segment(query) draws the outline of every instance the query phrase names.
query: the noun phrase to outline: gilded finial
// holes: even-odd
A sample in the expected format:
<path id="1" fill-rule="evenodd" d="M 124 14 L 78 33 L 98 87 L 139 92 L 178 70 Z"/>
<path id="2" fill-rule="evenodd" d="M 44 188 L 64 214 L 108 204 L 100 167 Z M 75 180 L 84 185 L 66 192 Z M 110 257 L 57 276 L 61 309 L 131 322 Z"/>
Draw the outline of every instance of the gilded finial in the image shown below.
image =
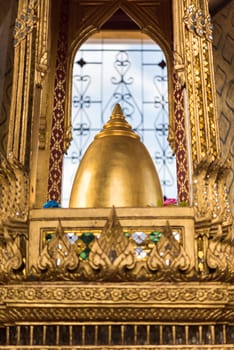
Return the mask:
<path id="1" fill-rule="evenodd" d="M 110 119 L 114 119 L 118 118 L 126 120 L 125 119 L 125 115 L 124 117 L 123 112 L 120 104 L 117 103 L 117 105 L 116 103 L 113 109 L 112 114 L 110 118 Z"/>
<path id="2" fill-rule="evenodd" d="M 132 137 L 132 138 L 140 140 L 140 137 L 133 131 L 131 126 L 130 125 L 126 120 L 124 115 L 123 114 L 121 106 L 117 103 L 114 107 L 111 115 L 109 120 L 108 121 L 104 126 L 100 133 L 98 133 L 95 137 L 95 139 L 103 137 L 112 135 L 125 136 Z"/>

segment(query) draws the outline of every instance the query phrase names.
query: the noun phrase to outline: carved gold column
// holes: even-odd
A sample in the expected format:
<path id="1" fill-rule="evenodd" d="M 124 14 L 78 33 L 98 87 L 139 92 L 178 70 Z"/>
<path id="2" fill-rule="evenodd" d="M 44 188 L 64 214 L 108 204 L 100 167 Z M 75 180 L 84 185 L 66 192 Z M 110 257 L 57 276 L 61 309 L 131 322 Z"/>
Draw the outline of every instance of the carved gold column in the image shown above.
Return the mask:
<path id="1" fill-rule="evenodd" d="M 35 38 L 37 19 L 37 1 L 31 0 L 23 0 L 18 2 L 18 10 L 14 33 L 14 62 L 13 83 L 9 123 L 9 129 L 7 151 L 6 157 L 2 157 L 1 162 L 0 176 L 2 189 L 2 205 L 0 210 L 1 226 L 8 225 L 21 225 L 27 221 L 28 207 L 29 178 L 28 173 L 30 150 L 30 127 L 32 115 L 32 105 L 34 66 L 34 60 Z"/>
<path id="2" fill-rule="evenodd" d="M 182 22 L 181 28 L 178 22 L 174 25 L 175 39 L 175 67 L 180 80 L 186 86 L 187 102 L 188 127 L 190 134 L 190 141 L 193 184 L 193 203 L 196 209 L 196 218 L 198 221 L 202 220 L 215 221 L 230 218 L 229 209 L 225 200 L 224 181 L 227 166 L 221 159 L 219 130 L 218 126 L 213 65 L 212 48 L 212 28 L 211 19 L 208 10 L 208 1 L 188 0 L 182 2 L 174 1 L 175 19 L 181 18 Z"/>
<path id="3" fill-rule="evenodd" d="M 0 257 L 2 264 L 0 271 L 0 279 L 6 274 L 5 278 L 10 279 L 11 272 L 20 269 L 18 279 L 24 278 L 23 266 L 26 254 L 26 241 L 28 233 L 29 187 L 29 168 L 31 132 L 31 127 L 33 111 L 34 82 L 35 72 L 35 56 L 36 38 L 38 19 L 38 5 L 36 0 L 20 0 L 18 4 L 17 17 L 15 22 L 14 35 L 14 57 L 13 78 L 11 102 L 9 120 L 9 125 L 7 151 L 5 156 L 1 155 L 0 172 L 1 203 L 0 210 L 0 236 L 1 240 Z"/>
<path id="4" fill-rule="evenodd" d="M 18 3 L 18 14 L 15 26 L 15 30 L 14 43 L 15 47 L 14 66 L 14 87 L 12 95 L 9 130 L 8 145 L 8 153 L 12 153 L 14 158 L 18 160 L 23 166 L 25 165 L 28 157 L 26 146 L 28 129 L 28 122 L 30 115 L 30 106 L 31 104 L 29 99 L 31 91 L 31 76 L 33 68 L 33 59 L 32 59 L 35 37 L 35 31 L 33 30 L 36 26 L 37 20 L 36 8 L 37 4 L 34 0 L 23 0 Z"/>
<path id="5" fill-rule="evenodd" d="M 40 186 L 46 187 L 47 181 L 46 172 L 48 168 L 49 156 L 48 147 L 49 149 L 49 142 L 47 142 L 48 126 L 50 120 L 49 101 L 48 97 L 50 89 L 49 83 L 50 79 L 48 72 L 50 67 L 50 71 L 53 75 L 50 53 L 51 47 L 51 1 L 49 0 L 38 1 L 38 16 L 37 39 L 35 65 L 35 77 L 34 94 L 33 109 L 32 132 L 33 137 L 31 145 L 32 149 L 30 168 L 30 207 L 40 206 L 44 201 L 45 203 L 47 193 L 43 194 L 40 188 Z"/>
<path id="6" fill-rule="evenodd" d="M 208 1 L 202 1 L 202 7 L 199 0 L 185 0 L 185 12 L 184 16 L 185 32 L 185 46 L 187 69 L 187 82 L 189 97 L 189 107 L 191 130 L 192 158 L 195 165 L 199 164 L 205 159 L 209 158 L 209 162 L 214 161 L 220 153 L 220 139 L 217 118 L 216 100 L 213 69 L 212 48 L 212 28 L 211 19 L 208 12 Z"/>
<path id="7" fill-rule="evenodd" d="M 195 209 L 197 253 L 197 267 L 202 275 L 208 272 L 208 267 L 218 270 L 222 269 L 231 274 L 233 269 L 227 262 L 227 257 L 230 253 L 232 219 L 225 184 L 229 166 L 229 162 L 222 159 L 220 147 L 220 139 L 217 114 L 216 95 L 214 77 L 212 49 L 212 27 L 211 20 L 208 10 L 208 1 L 190 0 L 184 0 L 182 4 L 179 0 L 174 2 L 174 14 L 177 21 L 174 25 L 175 41 L 175 66 L 180 82 L 185 84 L 185 91 L 187 103 L 187 126 L 189 137 L 188 145 L 191 150 L 191 168 L 192 196 L 191 201 Z M 216 264 L 219 250 L 221 265 Z M 216 244 L 212 243 L 214 238 Z M 179 17 L 181 21 L 177 22 Z"/>

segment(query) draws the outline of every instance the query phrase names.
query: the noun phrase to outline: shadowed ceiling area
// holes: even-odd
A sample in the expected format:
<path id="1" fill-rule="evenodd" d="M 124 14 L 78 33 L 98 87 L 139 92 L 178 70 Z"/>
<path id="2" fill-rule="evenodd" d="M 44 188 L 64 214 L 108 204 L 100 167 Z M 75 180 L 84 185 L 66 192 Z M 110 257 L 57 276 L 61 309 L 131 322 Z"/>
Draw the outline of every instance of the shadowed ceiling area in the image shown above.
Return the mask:
<path id="1" fill-rule="evenodd" d="M 219 11 L 225 6 L 232 1 L 234 0 L 209 0 L 209 6 L 211 14 L 212 15 L 216 14 Z"/>
<path id="2" fill-rule="evenodd" d="M 102 29 L 111 30 L 118 30 L 119 28 L 127 30 L 139 30 L 139 28 L 136 23 L 129 18 L 121 9 L 120 9 L 115 12 L 115 14 L 103 25 Z M 211 14 L 212 15 L 216 14 L 219 11 L 225 6 L 233 0 L 209 0 L 209 7 Z"/>

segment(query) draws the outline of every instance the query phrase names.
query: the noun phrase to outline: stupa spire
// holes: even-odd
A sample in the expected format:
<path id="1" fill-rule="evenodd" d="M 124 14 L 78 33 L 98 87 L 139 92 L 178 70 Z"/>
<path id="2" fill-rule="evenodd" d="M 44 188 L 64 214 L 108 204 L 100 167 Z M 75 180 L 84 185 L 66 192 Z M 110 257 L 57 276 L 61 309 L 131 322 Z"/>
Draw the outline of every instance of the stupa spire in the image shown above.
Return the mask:
<path id="1" fill-rule="evenodd" d="M 116 104 L 109 119 L 102 129 L 96 136 L 84 155 L 76 174 L 72 189 L 70 200 L 70 207 L 112 207 L 113 205 L 117 207 L 137 207 L 156 206 L 163 201 L 161 186 L 154 164 L 147 150 L 141 141 L 139 136 L 135 133 L 123 114 L 121 106 Z"/>

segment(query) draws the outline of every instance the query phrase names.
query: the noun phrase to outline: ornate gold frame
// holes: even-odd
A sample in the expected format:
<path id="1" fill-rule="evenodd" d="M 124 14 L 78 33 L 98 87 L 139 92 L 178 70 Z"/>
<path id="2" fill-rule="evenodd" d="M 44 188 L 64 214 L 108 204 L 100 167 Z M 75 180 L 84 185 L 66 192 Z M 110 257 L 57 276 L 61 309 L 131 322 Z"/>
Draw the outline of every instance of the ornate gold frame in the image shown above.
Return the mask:
<path id="1" fill-rule="evenodd" d="M 118 344 L 117 348 L 136 349 L 152 348 L 205 349 L 206 345 L 202 344 L 203 324 L 208 324 L 212 334 L 210 347 L 217 349 L 232 349 L 231 345 L 227 344 L 226 329 L 234 324 L 233 297 L 234 265 L 233 261 L 232 220 L 225 183 L 229 168 L 229 162 L 221 157 L 217 117 L 212 52 L 211 24 L 208 12 L 208 1 L 188 0 L 173 0 L 174 47 L 172 51 L 155 20 L 152 10 L 160 4 L 160 0 L 73 1 L 70 11 L 80 16 L 73 16 L 69 22 L 67 79 L 69 83 L 65 116 L 66 143 L 69 139 L 70 117 L 69 107 L 71 67 L 76 49 L 89 37 L 100 30 L 101 26 L 119 7 L 136 22 L 143 32 L 159 42 L 166 54 L 170 69 L 169 74 L 175 73 L 177 87 L 185 103 L 180 112 L 184 113 L 186 124 L 186 144 L 190 149 L 188 153 L 188 176 L 190 188 L 189 207 L 135 208 L 119 208 L 109 217 L 110 209 L 39 209 L 47 198 L 47 182 L 49 171 L 50 143 L 54 96 L 54 77 L 56 70 L 56 45 L 61 1 L 40 0 L 23 0 L 19 2 L 15 30 L 13 87 L 7 151 L 6 157 L 1 155 L 0 180 L 1 197 L 0 218 L 0 325 L 6 332 L 6 342 L 1 348 L 24 348 L 20 343 L 21 325 L 29 326 L 32 334 L 34 325 L 40 323 L 45 329 L 50 323 L 58 326 L 65 323 L 71 326 L 76 321 L 96 325 L 107 322 L 123 324 L 130 321 L 137 326 L 141 320 L 149 325 L 157 321 L 162 327 L 169 322 L 175 332 L 178 325 L 183 325 L 186 342 L 182 346 L 175 343 L 171 346 L 162 342 L 156 345 Z M 133 229 L 162 227 L 162 241 L 154 245 L 147 259 L 139 263 L 134 256 L 134 248 L 122 233 L 125 226 Z M 64 229 L 97 229 L 102 230 L 100 242 L 98 237 L 90 249 L 89 261 L 83 262 L 74 249 L 65 239 Z M 199 344 L 193 346 L 189 341 L 189 329 L 191 322 L 199 324 Z M 179 226 L 184 233 L 184 240 L 177 244 L 171 233 L 172 226 Z M 223 344 L 217 344 L 214 336 L 215 328 L 219 323 L 223 328 Z M 51 242 L 43 242 L 41 232 L 49 228 L 56 232 Z M 17 340 L 14 345 L 10 340 L 10 327 L 17 327 Z M 92 349 L 111 349 L 111 344 L 100 346 L 93 344 Z M 57 339 L 52 348 L 64 348 Z M 32 335 L 29 343 L 26 348 L 34 348 Z M 170 258 L 169 264 L 162 252 L 166 252 Z M 173 114 L 173 98 L 171 97 L 171 117 Z M 43 343 L 41 348 L 47 349 L 49 344 Z M 78 348 L 69 343 L 68 348 Z M 171 79 L 169 90 L 173 90 Z M 28 134 L 32 135 L 30 145 Z"/>

